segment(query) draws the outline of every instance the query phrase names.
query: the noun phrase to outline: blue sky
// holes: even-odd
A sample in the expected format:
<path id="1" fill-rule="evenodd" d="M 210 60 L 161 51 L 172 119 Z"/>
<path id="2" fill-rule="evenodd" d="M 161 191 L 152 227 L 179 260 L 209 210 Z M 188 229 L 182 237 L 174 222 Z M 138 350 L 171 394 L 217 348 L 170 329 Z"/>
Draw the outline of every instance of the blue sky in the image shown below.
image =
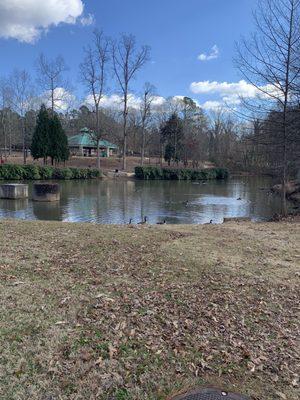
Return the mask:
<path id="1" fill-rule="evenodd" d="M 43 52 L 47 57 L 53 57 L 59 54 L 63 55 L 70 70 L 68 74 L 78 97 L 83 97 L 83 89 L 79 81 L 78 66 L 83 56 L 83 47 L 90 42 L 92 32 L 95 27 L 103 29 L 108 36 L 116 37 L 122 32 L 135 34 L 138 43 L 151 46 L 151 61 L 139 74 L 131 89 L 136 93 L 140 91 L 144 82 L 148 81 L 155 85 L 159 94 L 165 96 L 185 95 L 197 99 L 201 105 L 209 101 L 218 101 L 222 98 L 236 93 L 241 87 L 237 84 L 241 78 L 233 65 L 234 43 L 242 35 L 246 35 L 253 29 L 251 11 L 255 4 L 255 0 L 112 0 L 48 0 L 41 10 L 41 0 L 17 0 L 13 1 L 20 6 L 16 9 L 7 9 L 7 0 L 0 0 L 0 37 L 2 60 L 0 67 L 0 75 L 6 74 L 16 67 L 23 68 L 35 73 L 34 63 L 39 53 Z M 191 91 L 192 82 L 206 82 L 206 86 L 200 83 L 196 90 Z M 66 9 L 56 10 L 63 3 L 68 6 L 70 15 L 66 15 Z M 110 86 L 111 92 L 115 91 L 113 81 Z M 224 86 L 216 86 L 216 82 Z"/>

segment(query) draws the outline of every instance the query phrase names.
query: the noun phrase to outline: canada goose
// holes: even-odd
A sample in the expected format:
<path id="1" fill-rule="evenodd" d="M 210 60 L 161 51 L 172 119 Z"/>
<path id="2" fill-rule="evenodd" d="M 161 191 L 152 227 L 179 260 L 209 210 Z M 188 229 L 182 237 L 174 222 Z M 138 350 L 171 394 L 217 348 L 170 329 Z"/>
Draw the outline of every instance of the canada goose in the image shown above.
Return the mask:
<path id="1" fill-rule="evenodd" d="M 157 225 L 162 225 L 166 224 L 166 220 L 161 221 L 163 222 L 157 222 Z"/>
<path id="2" fill-rule="evenodd" d="M 237 197 L 237 201 L 241 201 L 242 199 L 240 196 L 238 199 Z"/>
<path id="3" fill-rule="evenodd" d="M 133 221 L 133 219 L 131 217 L 128 224 L 131 225 Z"/>
<path id="4" fill-rule="evenodd" d="M 189 201 L 187 200 L 185 201 L 183 201 L 182 204 L 184 204 L 186 207 L 189 203 Z"/>
<path id="5" fill-rule="evenodd" d="M 205 223 L 204 225 L 213 224 L 213 220 L 211 219 L 209 223 Z"/>
<path id="6" fill-rule="evenodd" d="M 137 224 L 140 225 L 147 224 L 148 220 L 148 218 L 149 217 L 145 216 L 143 221 L 142 221 Z"/>

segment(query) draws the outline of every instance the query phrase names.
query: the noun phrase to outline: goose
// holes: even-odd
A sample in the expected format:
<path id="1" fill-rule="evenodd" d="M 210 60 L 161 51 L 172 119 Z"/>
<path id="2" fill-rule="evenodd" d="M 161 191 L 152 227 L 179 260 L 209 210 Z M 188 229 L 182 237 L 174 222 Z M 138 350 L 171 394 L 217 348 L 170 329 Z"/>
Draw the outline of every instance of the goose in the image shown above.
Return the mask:
<path id="1" fill-rule="evenodd" d="M 148 218 L 149 217 L 145 216 L 143 221 L 141 221 L 137 224 L 140 225 L 147 224 L 148 220 Z"/>
<path id="2" fill-rule="evenodd" d="M 206 225 L 213 224 L 213 220 L 211 219 L 209 223 L 205 223 L 204 225 Z"/>
<path id="3" fill-rule="evenodd" d="M 242 199 L 240 196 L 238 199 L 237 197 L 237 201 L 241 201 Z"/>
<path id="4" fill-rule="evenodd" d="M 131 225 L 133 221 L 133 220 L 134 219 L 130 218 L 128 225 Z"/>
<path id="5" fill-rule="evenodd" d="M 162 225 L 166 224 L 166 220 L 161 221 L 163 222 L 157 222 L 157 225 Z"/>

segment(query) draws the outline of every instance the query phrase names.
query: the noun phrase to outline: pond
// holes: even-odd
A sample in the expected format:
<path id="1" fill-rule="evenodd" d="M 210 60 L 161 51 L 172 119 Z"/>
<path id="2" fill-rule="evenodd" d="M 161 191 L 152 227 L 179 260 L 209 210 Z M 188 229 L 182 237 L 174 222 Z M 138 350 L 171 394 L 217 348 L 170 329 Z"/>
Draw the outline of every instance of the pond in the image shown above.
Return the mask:
<path id="1" fill-rule="evenodd" d="M 56 203 L 40 203 L 30 201 L 33 182 L 29 182 L 29 200 L 0 200 L 0 218 L 14 218 L 34 220 L 49 220 L 79 222 L 89 222 L 107 224 L 127 224 L 131 217 L 134 222 L 139 222 L 147 215 L 150 224 L 165 220 L 170 224 L 200 224 L 207 223 L 211 220 L 215 223 L 222 223 L 224 217 L 250 217 L 256 221 L 269 219 L 273 215 L 280 212 L 280 196 L 272 195 L 268 190 L 274 182 L 269 177 L 233 177 L 226 181 L 193 182 L 179 181 L 149 181 L 117 180 L 60 181 L 61 191 L 61 201 Z"/>

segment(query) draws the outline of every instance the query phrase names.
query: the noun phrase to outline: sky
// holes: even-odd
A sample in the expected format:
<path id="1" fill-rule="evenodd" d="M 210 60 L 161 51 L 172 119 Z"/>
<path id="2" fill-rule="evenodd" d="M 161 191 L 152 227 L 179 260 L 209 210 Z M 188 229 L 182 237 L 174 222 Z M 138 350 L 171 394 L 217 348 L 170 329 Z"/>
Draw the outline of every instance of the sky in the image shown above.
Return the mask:
<path id="1" fill-rule="evenodd" d="M 139 73 L 131 87 L 132 94 L 138 96 L 145 82 L 151 82 L 157 89 L 157 93 L 162 97 L 177 96 L 193 97 L 204 109 L 212 109 L 225 101 L 234 104 L 239 95 L 254 96 L 253 89 L 242 78 L 234 66 L 235 43 L 243 35 L 247 36 L 253 29 L 252 11 L 256 0 L 45 0 L 0 0 L 0 42 L 1 54 L 0 75 L 7 75 L 15 68 L 27 70 L 35 75 L 35 61 L 42 51 L 49 59 L 62 54 L 69 68 L 68 75 L 77 97 L 83 100 L 85 93 L 80 80 L 78 67 L 83 58 L 83 48 L 91 41 L 92 33 L 95 28 L 103 29 L 106 35 L 116 39 L 121 32 L 135 35 L 138 45 L 149 45 L 151 49 L 151 60 Z M 110 95 L 117 93 L 115 83 L 112 78 L 109 87 Z"/>

